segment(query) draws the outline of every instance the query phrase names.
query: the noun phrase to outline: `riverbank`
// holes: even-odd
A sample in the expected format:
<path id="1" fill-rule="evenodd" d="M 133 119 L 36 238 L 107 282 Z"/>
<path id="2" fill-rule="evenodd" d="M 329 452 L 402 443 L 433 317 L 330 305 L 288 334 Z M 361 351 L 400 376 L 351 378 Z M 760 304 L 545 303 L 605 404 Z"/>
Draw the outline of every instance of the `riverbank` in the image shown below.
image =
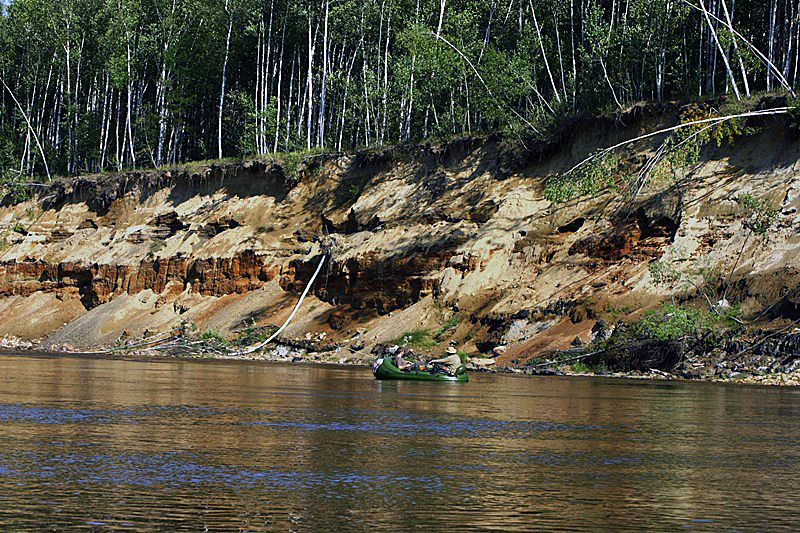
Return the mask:
<path id="1" fill-rule="evenodd" d="M 761 362 L 741 361 L 730 330 L 741 336 L 779 330 L 800 318 L 800 214 L 800 132 L 790 116 L 757 116 L 743 121 L 718 143 L 710 139 L 694 147 L 695 158 L 677 163 L 660 159 L 671 128 L 696 115 L 716 116 L 728 109 L 723 101 L 639 103 L 612 115 L 569 119 L 544 138 L 518 139 L 496 134 L 414 145 L 391 146 L 345 154 L 315 154 L 294 162 L 268 158 L 59 179 L 42 186 L 27 200 L 6 197 L 0 205 L 0 334 L 34 343 L 39 350 L 58 352 L 136 351 L 158 347 L 185 353 L 203 345 L 208 356 L 223 357 L 264 341 L 291 317 L 272 358 L 364 364 L 376 344 L 399 344 L 438 357 L 452 344 L 481 368 L 523 371 L 576 349 L 603 350 L 601 359 L 574 360 L 569 370 L 647 371 L 651 368 L 685 378 L 710 379 L 792 372 L 786 357 L 800 345 L 772 346 Z M 602 329 L 622 335 L 617 347 L 630 342 L 645 349 L 607 350 L 596 342 Z M 784 108 L 786 98 L 767 97 L 741 105 L 756 111 Z M 597 147 L 620 145 L 596 163 Z M 702 339 L 693 346 L 670 346 L 677 339 Z M 588 159 L 595 162 L 574 175 L 571 170 Z M 677 369 L 679 354 L 688 365 Z"/>
<path id="2" fill-rule="evenodd" d="M 469 372 L 482 373 L 509 373 L 532 376 L 563 376 L 608 377 L 623 379 L 714 382 L 749 385 L 782 386 L 800 386 L 800 369 L 774 372 L 764 369 L 749 371 L 725 371 L 729 364 L 712 363 L 711 356 L 700 363 L 697 357 L 685 361 L 671 372 L 653 368 L 627 371 L 611 371 L 604 367 L 593 371 L 583 363 L 572 364 L 560 364 L 556 361 L 546 365 L 498 366 L 491 360 L 483 357 L 467 358 L 465 364 Z M 0 353 L 12 355 L 29 355 L 53 357 L 72 357 L 104 359 L 150 361 L 154 360 L 221 361 L 245 361 L 277 363 L 361 366 L 367 369 L 381 348 L 369 354 L 346 352 L 338 347 L 322 353 L 307 350 L 280 343 L 272 347 L 250 353 L 222 352 L 187 355 L 174 351 L 152 348 L 137 349 L 118 346 L 95 352 L 65 351 L 56 352 L 42 350 L 34 343 L 11 337 L 1 337 L 0 342 Z M 409 356 L 414 360 L 424 359 L 411 351 Z M 687 372 L 687 366 L 696 370 Z"/>

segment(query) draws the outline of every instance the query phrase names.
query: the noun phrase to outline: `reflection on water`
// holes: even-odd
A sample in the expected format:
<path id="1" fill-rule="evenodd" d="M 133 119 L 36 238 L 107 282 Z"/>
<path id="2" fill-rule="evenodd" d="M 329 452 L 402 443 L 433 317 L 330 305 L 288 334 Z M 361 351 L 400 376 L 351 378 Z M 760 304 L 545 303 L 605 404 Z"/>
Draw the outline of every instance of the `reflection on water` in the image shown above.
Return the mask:
<path id="1" fill-rule="evenodd" d="M 0 530 L 181 531 L 798 531 L 800 511 L 794 503 L 800 490 L 800 396 L 796 390 L 695 383 L 678 383 L 477 374 L 466 384 L 374 381 L 368 369 L 210 362 L 146 362 L 0 356 Z"/>

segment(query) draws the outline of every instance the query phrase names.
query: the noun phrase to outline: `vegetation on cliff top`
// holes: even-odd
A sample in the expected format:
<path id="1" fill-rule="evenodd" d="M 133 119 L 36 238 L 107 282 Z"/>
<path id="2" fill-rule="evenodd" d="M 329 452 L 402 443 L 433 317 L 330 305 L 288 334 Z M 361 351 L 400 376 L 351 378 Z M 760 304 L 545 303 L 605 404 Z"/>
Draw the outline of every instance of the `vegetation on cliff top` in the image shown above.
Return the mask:
<path id="1" fill-rule="evenodd" d="M 644 99 L 694 99 L 725 92 L 738 99 L 755 90 L 790 89 L 797 82 L 800 27 L 796 3 L 789 0 L 722 2 L 655 0 L 544 0 L 503 3 L 465 1 L 299 2 L 292 0 L 63 0 L 14 0 L 0 9 L 0 173 L 12 182 L 22 176 L 79 173 L 225 157 L 323 148 L 337 150 L 497 129 L 540 131 L 569 113 L 592 114 Z"/>

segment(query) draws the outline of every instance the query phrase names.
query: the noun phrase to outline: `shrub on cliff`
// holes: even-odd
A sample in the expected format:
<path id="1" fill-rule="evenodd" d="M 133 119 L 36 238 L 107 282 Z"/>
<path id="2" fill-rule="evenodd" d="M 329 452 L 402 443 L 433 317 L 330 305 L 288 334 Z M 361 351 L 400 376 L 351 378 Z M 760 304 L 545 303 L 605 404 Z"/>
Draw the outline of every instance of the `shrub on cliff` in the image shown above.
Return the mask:
<path id="1" fill-rule="evenodd" d="M 738 305 L 714 310 L 707 310 L 684 305 L 664 304 L 660 308 L 646 312 L 640 320 L 618 325 L 613 334 L 609 339 L 592 347 L 592 351 L 584 361 L 589 365 L 605 365 L 614 370 L 623 371 L 656 369 L 671 371 L 687 352 L 706 352 L 718 346 L 725 332 L 739 327 L 737 320 L 740 311 Z"/>
<path id="2" fill-rule="evenodd" d="M 728 307 L 718 313 L 687 306 L 679 306 L 672 304 L 664 304 L 659 309 L 646 312 L 641 320 L 628 323 L 625 333 L 629 340 L 642 339 L 670 340 L 690 336 L 703 335 L 738 326 L 733 318 L 738 316 L 739 312 L 738 306 Z"/>

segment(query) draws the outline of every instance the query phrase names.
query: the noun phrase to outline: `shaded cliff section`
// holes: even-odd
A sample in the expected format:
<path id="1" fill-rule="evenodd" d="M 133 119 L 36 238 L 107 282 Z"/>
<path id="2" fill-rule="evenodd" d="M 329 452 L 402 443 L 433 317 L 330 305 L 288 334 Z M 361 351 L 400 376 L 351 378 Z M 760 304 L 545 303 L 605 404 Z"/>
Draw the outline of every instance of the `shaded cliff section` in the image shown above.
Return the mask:
<path id="1" fill-rule="evenodd" d="M 588 338 L 597 319 L 628 318 L 677 294 L 685 301 L 696 297 L 687 288 L 657 286 L 649 277 L 647 265 L 663 257 L 679 257 L 677 268 L 702 262 L 730 275 L 730 294 L 746 313 L 756 314 L 769 307 L 769 320 L 791 319 L 800 282 L 793 268 L 798 142 L 784 118 L 769 119 L 757 134 L 727 146 L 705 149 L 700 162 L 683 181 L 652 184 L 632 198 L 613 188 L 561 204 L 553 204 L 541 194 L 548 179 L 572 167 L 596 149 L 677 123 L 685 105 L 665 103 L 638 105 L 617 115 L 570 120 L 543 140 L 485 136 L 340 154 L 312 154 L 296 164 L 269 159 L 56 180 L 37 190 L 35 199 L 16 204 L 5 198 L 0 209 L 3 245 L 0 259 L 0 334 L 38 340 L 43 347 L 89 349 L 189 322 L 199 329 L 231 334 L 246 323 L 280 323 L 287 316 L 323 254 L 329 254 L 324 269 L 289 336 L 323 332 L 363 358 L 362 346 L 396 338 L 411 330 L 447 331 L 437 337 L 439 352 L 451 341 L 470 354 L 490 353 L 498 344 L 509 347 L 496 364 L 521 363 L 537 353 L 568 346 L 575 337 Z M 767 199 L 783 213 L 780 229 L 765 239 L 747 237 L 732 197 L 742 190 Z M 633 175 L 664 138 L 658 136 L 629 145 L 619 156 Z"/>

